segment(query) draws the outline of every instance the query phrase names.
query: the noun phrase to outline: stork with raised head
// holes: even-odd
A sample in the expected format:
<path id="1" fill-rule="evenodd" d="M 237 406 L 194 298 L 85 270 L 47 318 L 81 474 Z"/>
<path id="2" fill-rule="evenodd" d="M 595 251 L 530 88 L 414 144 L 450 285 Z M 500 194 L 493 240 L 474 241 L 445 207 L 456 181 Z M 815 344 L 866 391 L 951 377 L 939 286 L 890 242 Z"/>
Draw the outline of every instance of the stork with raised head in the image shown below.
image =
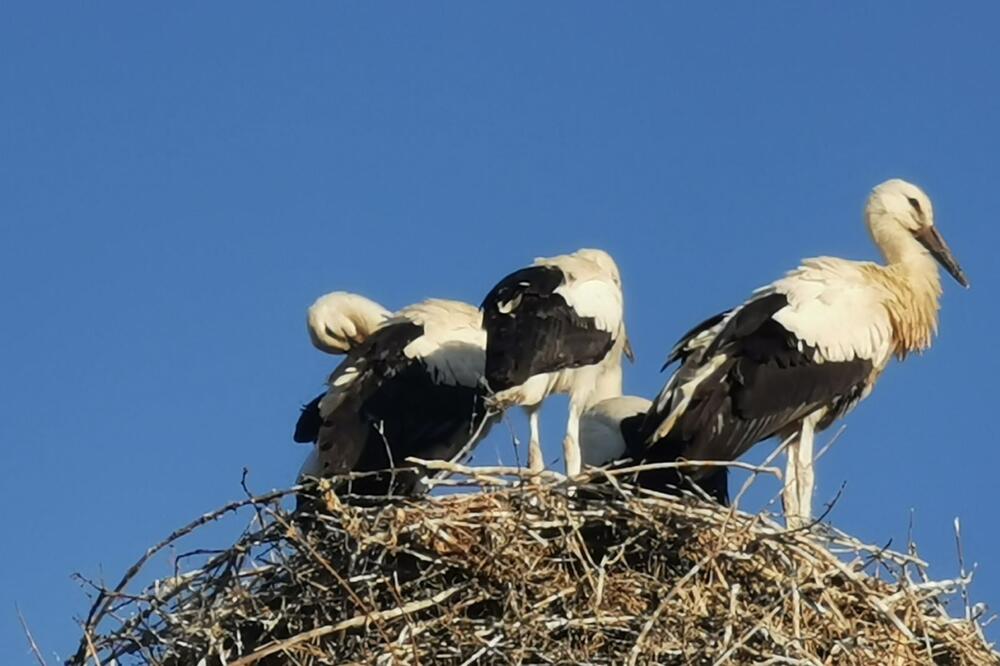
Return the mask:
<path id="1" fill-rule="evenodd" d="M 366 495 L 408 495 L 422 490 L 417 483 L 425 472 L 404 461 L 407 457 L 451 461 L 463 458 L 486 432 L 492 420 L 485 407 L 482 380 L 485 362 L 486 335 L 481 325 L 481 312 L 473 306 L 456 301 L 429 300 L 404 308 L 382 323 L 363 340 L 355 343 L 329 379 L 327 391 L 304 408 L 296 428 L 296 440 L 316 443 L 299 476 L 303 477 L 327 477 L 348 472 L 368 472 L 393 468 L 392 472 L 356 479 L 351 484 L 352 493 Z"/>
<path id="2" fill-rule="evenodd" d="M 572 254 L 536 259 L 534 263 L 505 277 L 491 290 L 482 303 L 483 323 L 487 338 L 485 377 L 493 396 L 491 404 L 499 410 L 518 404 L 527 411 L 530 430 L 528 463 L 531 471 L 536 473 L 544 469 L 539 432 L 539 410 L 544 398 L 555 393 L 569 393 L 570 404 L 564 450 L 567 475 L 580 473 L 581 462 L 578 438 L 579 416 L 586 408 L 604 398 L 621 394 L 621 355 L 631 356 L 623 321 L 623 297 L 619 270 L 613 259 L 604 250 L 582 249 Z"/>
<path id="3" fill-rule="evenodd" d="M 801 525 L 811 517 L 814 433 L 831 425 L 866 397 L 893 356 L 900 359 L 929 347 L 937 329 L 941 285 L 936 260 L 964 287 L 969 282 L 935 225 L 931 201 L 919 187 L 895 178 L 875 187 L 866 203 L 865 221 L 886 265 L 827 257 L 808 259 L 783 278 L 756 291 L 748 301 L 697 326 L 680 341 L 667 360 L 681 362 L 649 410 L 642 431 L 647 460 L 735 460 L 755 443 L 777 435 L 788 441 L 788 460 L 783 498 L 789 526 Z M 708 467 L 689 471 L 696 482 L 710 472 Z"/>

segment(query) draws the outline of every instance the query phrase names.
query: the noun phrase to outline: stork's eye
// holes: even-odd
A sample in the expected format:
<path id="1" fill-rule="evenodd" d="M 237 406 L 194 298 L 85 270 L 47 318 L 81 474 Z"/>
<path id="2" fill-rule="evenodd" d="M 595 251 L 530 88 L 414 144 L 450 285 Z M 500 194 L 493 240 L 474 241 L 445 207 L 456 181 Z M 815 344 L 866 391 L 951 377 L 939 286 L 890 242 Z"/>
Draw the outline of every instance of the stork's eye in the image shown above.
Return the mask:
<path id="1" fill-rule="evenodd" d="M 922 214 L 922 211 L 920 203 L 916 198 L 910 197 L 908 200 L 911 206 L 915 209 L 918 214 Z"/>

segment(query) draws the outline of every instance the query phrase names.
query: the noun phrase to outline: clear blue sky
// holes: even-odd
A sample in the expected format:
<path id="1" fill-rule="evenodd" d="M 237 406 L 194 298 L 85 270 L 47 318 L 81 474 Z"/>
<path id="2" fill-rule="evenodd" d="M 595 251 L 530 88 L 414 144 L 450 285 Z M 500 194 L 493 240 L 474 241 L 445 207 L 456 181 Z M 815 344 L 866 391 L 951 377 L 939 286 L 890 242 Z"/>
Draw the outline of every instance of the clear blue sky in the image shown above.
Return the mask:
<path id="1" fill-rule="evenodd" d="M 1000 539 L 996 520 L 997 288 L 1000 79 L 997 3 L 732 3 L 727 7 L 697 3 L 295 3 L 4 4 L 0 26 L 0 257 L 2 300 L 0 463 L 4 561 L 0 571 L 0 663 L 28 662 L 13 609 L 19 603 L 47 655 L 68 655 L 78 635 L 71 618 L 87 607 L 70 573 L 116 576 L 147 547 L 178 525 L 239 495 L 242 466 L 257 490 L 287 484 L 306 453 L 289 438 L 299 405 L 317 392 L 333 361 L 309 347 L 303 310 L 318 294 L 335 289 L 358 290 L 394 308 L 433 295 L 477 302 L 496 279 L 533 258 L 593 245 L 609 250 L 621 263 L 637 363 L 627 369 L 626 391 L 651 397 L 661 386 L 660 362 L 679 333 L 811 255 L 876 258 L 860 217 L 865 196 L 878 181 L 899 176 L 922 184 L 934 200 L 938 223 L 971 277 L 971 291 L 946 284 L 940 337 L 931 352 L 891 368 L 819 468 L 819 500 L 848 484 L 831 520 L 867 540 L 901 546 L 912 508 L 916 540 L 939 578 L 957 573 L 951 522 L 963 518 L 967 558 L 982 563 L 972 596 L 1000 607 Z M 555 458 L 564 413 L 561 401 L 546 410 L 546 447 Z M 498 428 L 478 458 L 512 460 L 506 435 Z"/>

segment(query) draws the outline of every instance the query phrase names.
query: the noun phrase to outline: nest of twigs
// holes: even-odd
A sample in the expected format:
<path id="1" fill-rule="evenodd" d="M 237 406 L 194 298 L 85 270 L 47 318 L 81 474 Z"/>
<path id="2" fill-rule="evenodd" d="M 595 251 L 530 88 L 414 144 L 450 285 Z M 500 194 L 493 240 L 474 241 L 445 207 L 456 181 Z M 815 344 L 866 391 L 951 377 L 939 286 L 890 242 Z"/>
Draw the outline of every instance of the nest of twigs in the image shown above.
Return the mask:
<path id="1" fill-rule="evenodd" d="M 765 515 L 750 515 L 696 500 L 649 496 L 616 483 L 575 487 L 557 480 L 534 484 L 486 470 L 450 482 L 476 486 L 476 492 L 352 505 L 319 490 L 319 510 L 307 517 L 284 511 L 281 491 L 235 503 L 188 526 L 151 551 L 113 588 L 101 588 L 73 664 L 147 663 L 168 665 L 557 663 L 562 664 L 1000 664 L 967 603 L 958 620 L 945 610 L 946 599 L 963 590 L 966 580 L 930 582 L 918 557 L 867 546 L 825 526 L 789 532 Z M 254 511 L 250 526 L 231 547 L 204 555 L 200 564 L 138 592 L 130 591 L 154 551 L 242 506 Z"/>

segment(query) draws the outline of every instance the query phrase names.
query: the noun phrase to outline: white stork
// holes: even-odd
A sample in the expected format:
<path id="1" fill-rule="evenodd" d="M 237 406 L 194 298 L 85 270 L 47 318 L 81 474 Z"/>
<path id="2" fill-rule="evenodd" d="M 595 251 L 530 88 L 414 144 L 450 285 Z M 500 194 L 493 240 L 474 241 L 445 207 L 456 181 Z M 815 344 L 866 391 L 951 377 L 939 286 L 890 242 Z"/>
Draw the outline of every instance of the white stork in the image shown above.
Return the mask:
<path id="1" fill-rule="evenodd" d="M 530 427 L 528 468 L 536 473 L 544 469 L 539 433 L 538 414 L 542 400 L 554 393 L 568 393 L 570 400 L 569 416 L 564 444 L 564 453 L 567 475 L 580 473 L 581 462 L 578 438 L 579 415 L 589 406 L 604 398 L 621 394 L 621 354 L 632 357 L 623 322 L 623 297 L 618 266 L 605 251 L 583 248 L 572 254 L 538 259 L 530 266 L 514 272 L 500 281 L 485 298 L 482 305 L 487 344 L 485 377 L 493 396 L 491 404 L 500 410 L 518 404 L 527 410 Z"/>
<path id="2" fill-rule="evenodd" d="M 392 313 L 378 303 L 362 295 L 344 291 L 334 291 L 319 297 L 307 310 L 306 323 L 311 342 L 317 350 L 333 355 L 345 355 L 365 341 L 372 332 L 391 317 Z M 321 394 L 308 404 L 304 405 L 293 436 L 294 441 L 301 443 L 314 443 L 320 424 L 319 403 L 324 394 Z M 303 465 L 303 470 L 315 466 L 315 450 Z"/>
<path id="3" fill-rule="evenodd" d="M 340 291 L 335 291 L 320 297 L 307 309 L 307 326 L 312 343 L 318 350 L 333 354 L 345 354 L 358 344 L 363 342 L 374 330 L 391 316 L 390 312 L 378 303 L 358 294 Z"/>
<path id="4" fill-rule="evenodd" d="M 629 457 L 636 448 L 642 422 L 652 403 L 647 399 L 635 396 L 626 396 L 622 395 L 605 399 L 591 406 L 581 414 L 579 432 L 582 462 L 585 466 L 602 467 L 619 460 Z"/>
<path id="5" fill-rule="evenodd" d="M 929 348 L 937 327 L 941 283 L 935 259 L 964 287 L 968 281 L 934 224 L 932 204 L 921 188 L 896 178 L 874 188 L 865 207 L 865 222 L 887 265 L 826 257 L 808 259 L 781 279 L 756 291 L 748 301 L 695 327 L 676 346 L 667 361 L 681 363 L 656 400 L 642 428 L 647 460 L 735 460 L 755 443 L 776 435 L 788 441 L 788 464 L 783 497 L 788 525 L 799 526 L 811 517 L 814 434 L 848 412 L 869 393 L 891 359 Z M 707 468 L 689 472 L 696 481 L 709 474 Z"/>
<path id="6" fill-rule="evenodd" d="M 466 456 L 487 430 L 493 417 L 485 409 L 482 379 L 485 362 L 486 332 L 482 329 L 480 310 L 466 303 L 444 300 L 429 300 L 404 308 L 380 324 L 362 340 L 354 339 L 345 359 L 330 376 L 327 391 L 304 408 L 296 427 L 295 440 L 316 443 L 299 476 L 327 477 L 351 471 L 364 472 L 397 468 L 394 472 L 357 479 L 351 483 L 351 492 L 364 495 L 411 494 L 420 490 L 418 484 L 422 471 L 403 461 L 408 457 L 453 461 Z M 340 341 L 349 337 L 334 328 L 333 337 Z"/>

